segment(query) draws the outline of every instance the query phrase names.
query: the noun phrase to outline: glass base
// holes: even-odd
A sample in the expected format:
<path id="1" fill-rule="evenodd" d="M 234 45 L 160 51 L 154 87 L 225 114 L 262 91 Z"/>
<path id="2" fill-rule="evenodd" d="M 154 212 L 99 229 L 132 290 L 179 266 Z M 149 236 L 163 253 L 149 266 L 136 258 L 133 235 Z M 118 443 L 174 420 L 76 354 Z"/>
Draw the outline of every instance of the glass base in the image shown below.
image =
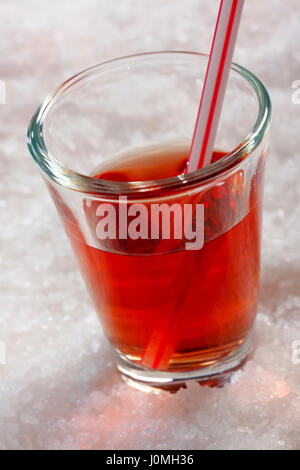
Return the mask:
<path id="1" fill-rule="evenodd" d="M 253 334 L 250 333 L 240 347 L 236 348 L 228 355 L 221 360 L 207 366 L 196 368 L 190 370 L 171 372 L 145 368 L 133 363 L 120 352 L 116 350 L 116 364 L 122 378 L 130 385 L 142 391 L 148 391 L 151 389 L 162 389 L 172 391 L 176 391 L 182 387 L 186 388 L 186 383 L 192 381 L 198 382 L 202 385 L 206 385 L 214 387 L 221 387 L 230 380 L 231 375 L 238 370 L 244 365 L 252 351 L 253 338 Z"/>

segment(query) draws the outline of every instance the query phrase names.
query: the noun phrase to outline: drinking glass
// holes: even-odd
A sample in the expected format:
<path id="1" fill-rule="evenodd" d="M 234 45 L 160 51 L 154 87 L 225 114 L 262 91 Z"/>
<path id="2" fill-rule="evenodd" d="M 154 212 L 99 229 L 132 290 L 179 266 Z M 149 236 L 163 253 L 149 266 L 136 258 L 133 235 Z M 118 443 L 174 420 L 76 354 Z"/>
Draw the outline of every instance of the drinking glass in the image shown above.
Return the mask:
<path id="1" fill-rule="evenodd" d="M 271 115 L 270 99 L 264 85 L 251 72 L 236 64 L 232 65 L 215 147 L 223 155 L 207 167 L 188 174 L 179 171 L 169 174 L 168 170 L 179 157 L 187 157 L 192 137 L 208 59 L 206 54 L 182 52 L 156 52 L 125 57 L 96 65 L 70 78 L 45 99 L 30 122 L 28 133 L 28 147 L 47 185 L 72 246 L 104 331 L 114 350 L 117 366 L 123 377 L 136 384 L 167 388 L 193 380 L 205 383 L 221 383 L 245 362 L 251 351 L 253 328 L 257 307 L 260 261 L 260 244 L 264 166 Z M 150 210 L 155 205 L 165 204 L 165 208 L 191 206 L 189 225 L 197 228 L 196 206 L 203 208 L 201 223 L 202 233 L 201 243 L 198 247 L 188 242 L 186 235 L 164 237 L 160 228 L 154 238 L 132 238 L 116 229 L 113 237 L 99 236 L 101 218 L 110 211 L 118 220 L 121 212 L 128 211 L 136 204 Z M 145 168 L 146 179 L 132 180 L 125 175 L 127 166 Z M 149 164 L 155 161 L 157 170 L 164 170 L 167 177 L 147 177 Z M 175 216 L 171 226 L 176 229 Z"/>

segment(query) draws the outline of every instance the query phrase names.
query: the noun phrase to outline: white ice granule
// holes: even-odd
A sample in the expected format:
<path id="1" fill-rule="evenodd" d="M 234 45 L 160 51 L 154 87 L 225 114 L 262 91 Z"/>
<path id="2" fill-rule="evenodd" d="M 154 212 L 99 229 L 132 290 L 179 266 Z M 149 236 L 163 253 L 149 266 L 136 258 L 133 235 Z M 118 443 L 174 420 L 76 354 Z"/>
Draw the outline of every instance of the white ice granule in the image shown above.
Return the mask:
<path id="1" fill-rule="evenodd" d="M 54 0 L 46 7 L 37 0 L 27 0 L 26 7 L 20 7 L 19 2 L 1 1 L 2 37 L 0 48 L 2 60 L 1 79 L 6 82 L 7 104 L 1 105 L 0 174 L 0 287 L 1 322 L 0 339 L 6 346 L 7 363 L 0 366 L 0 449 L 295 449 L 300 448 L 300 366 L 292 363 L 292 343 L 300 338 L 300 162 L 299 122 L 300 106 L 292 103 L 292 82 L 300 78 L 298 0 L 252 0 L 246 3 L 235 59 L 256 73 L 267 85 L 273 102 L 274 116 L 266 176 L 261 288 L 261 295 L 256 327 L 256 350 L 253 358 L 223 389 L 212 389 L 193 384 L 173 395 L 164 392 L 144 394 L 125 385 L 114 368 L 112 355 L 77 269 L 74 259 L 51 200 L 25 146 L 26 127 L 34 110 L 48 92 L 72 74 L 100 61 L 131 53 L 161 49 L 209 50 L 218 4 L 217 0 L 165 0 L 108 2 L 104 0 Z"/>

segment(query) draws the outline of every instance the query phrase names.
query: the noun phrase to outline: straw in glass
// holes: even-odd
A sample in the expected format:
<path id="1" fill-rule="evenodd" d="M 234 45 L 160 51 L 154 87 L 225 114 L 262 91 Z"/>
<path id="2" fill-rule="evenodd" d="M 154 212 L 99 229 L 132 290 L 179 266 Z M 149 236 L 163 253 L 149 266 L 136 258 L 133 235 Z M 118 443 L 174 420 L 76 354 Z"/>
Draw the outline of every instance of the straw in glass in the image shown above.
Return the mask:
<path id="1" fill-rule="evenodd" d="M 224 97 L 229 74 L 237 35 L 244 2 L 244 0 L 222 0 L 220 7 L 208 65 L 201 99 L 194 133 L 191 148 L 187 172 L 191 172 L 210 164 L 212 155 Z"/>
<path id="2" fill-rule="evenodd" d="M 221 0 L 212 46 L 198 113 L 186 172 L 191 172 L 211 163 L 215 140 L 231 64 L 243 7 L 245 0 Z M 177 276 L 183 272 L 180 267 L 180 273 L 176 273 L 166 297 L 166 301 L 163 306 L 161 316 L 158 320 L 159 323 L 152 333 L 141 359 L 141 365 L 155 369 L 166 368 L 176 347 L 176 336 L 171 331 L 178 331 L 178 321 L 182 316 L 179 312 L 188 288 L 188 283 L 183 285 L 179 293 L 174 292 L 174 286 L 178 287 Z M 194 265 L 187 270 L 187 280 L 192 273 Z M 183 260 L 182 268 L 186 270 L 185 260 Z"/>

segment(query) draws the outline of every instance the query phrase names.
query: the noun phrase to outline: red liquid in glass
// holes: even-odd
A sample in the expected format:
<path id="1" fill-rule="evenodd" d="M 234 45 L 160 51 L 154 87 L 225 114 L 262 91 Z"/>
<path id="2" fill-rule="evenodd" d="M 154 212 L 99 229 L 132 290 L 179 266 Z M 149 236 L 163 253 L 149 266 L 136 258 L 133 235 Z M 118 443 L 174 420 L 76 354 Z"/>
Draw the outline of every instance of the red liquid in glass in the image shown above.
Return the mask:
<path id="1" fill-rule="evenodd" d="M 172 371 L 180 371 L 207 366 L 225 357 L 243 344 L 252 325 L 256 312 L 259 274 L 261 191 L 262 167 L 259 168 L 252 180 L 247 215 L 232 228 L 205 243 L 202 249 L 195 251 L 182 250 L 177 252 L 151 255 L 153 248 L 153 240 L 143 240 L 143 255 L 139 250 L 139 242 L 131 241 L 129 254 L 117 254 L 87 245 L 75 220 L 65 212 L 63 220 L 81 268 L 82 273 L 93 299 L 105 331 L 112 344 L 131 361 L 149 367 Z M 166 152 L 158 158 L 144 156 L 137 162 L 124 161 L 117 167 L 96 176 L 100 178 L 119 181 L 131 181 L 157 179 L 177 175 L 183 172 L 187 158 L 187 151 L 178 153 L 172 159 L 172 151 Z M 217 189 L 206 202 L 208 212 L 205 229 L 208 233 L 228 214 L 221 212 L 228 207 L 238 210 L 239 194 L 233 196 L 232 181 Z M 225 155 L 215 151 L 214 161 Z M 233 176 L 239 185 L 240 173 Z M 170 239 L 170 252 L 174 247 Z M 147 254 L 147 242 L 150 247 Z"/>

